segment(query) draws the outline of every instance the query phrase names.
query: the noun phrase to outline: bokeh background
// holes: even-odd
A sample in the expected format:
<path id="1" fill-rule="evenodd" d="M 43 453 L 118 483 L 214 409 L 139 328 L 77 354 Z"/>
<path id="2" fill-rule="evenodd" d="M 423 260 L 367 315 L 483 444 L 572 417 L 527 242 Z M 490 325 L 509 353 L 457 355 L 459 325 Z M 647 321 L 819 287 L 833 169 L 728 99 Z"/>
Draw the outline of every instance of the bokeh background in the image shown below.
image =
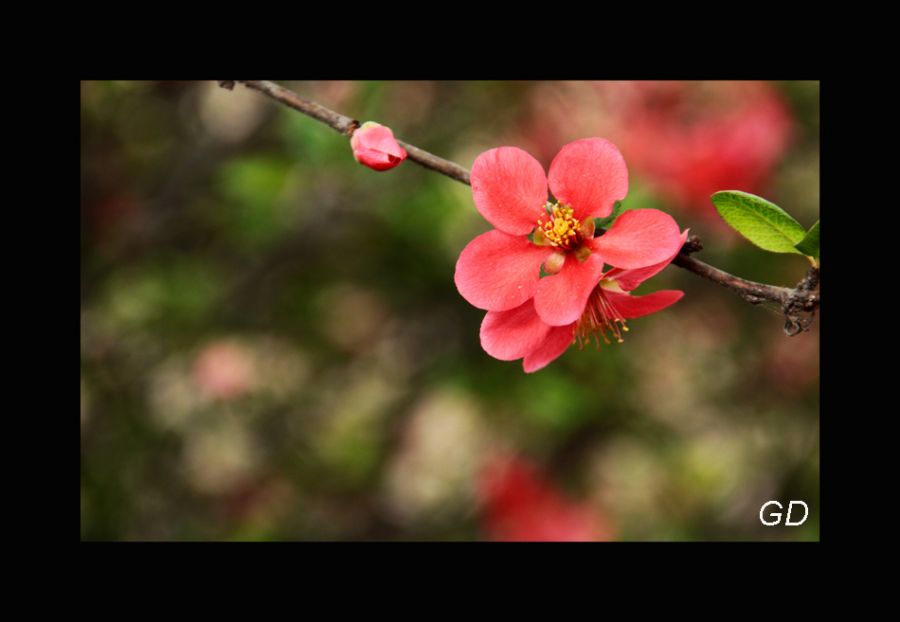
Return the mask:
<path id="1" fill-rule="evenodd" d="M 686 298 L 665 312 L 634 321 L 623 345 L 569 351 L 543 371 L 526 376 L 519 362 L 499 362 L 482 352 L 477 334 L 483 314 L 459 297 L 452 280 L 456 257 L 470 239 L 490 228 L 473 207 L 469 188 L 410 162 L 380 174 L 355 163 L 346 137 L 239 84 L 230 92 L 213 82 L 82 82 L 81 86 L 81 535 L 88 540 L 426 540 L 559 539 L 638 540 L 817 540 L 819 536 L 819 326 L 789 339 L 777 308 L 749 306 L 731 292 L 672 266 L 638 290 L 683 289 Z M 765 195 L 809 227 L 819 216 L 819 86 L 817 82 L 285 82 L 281 84 L 350 116 L 391 126 L 398 137 L 468 167 L 481 151 L 500 145 L 520 145 L 547 166 L 562 144 L 581 137 L 605 136 L 619 145 L 629 166 L 631 185 L 624 206 L 662 208 L 703 239 L 702 259 L 747 279 L 794 285 L 807 271 L 804 257 L 768 254 L 735 235 L 718 219 L 708 196 L 718 189 L 739 189 Z M 811 515 L 802 527 L 763 527 L 758 508 L 769 499 L 807 501 Z"/>

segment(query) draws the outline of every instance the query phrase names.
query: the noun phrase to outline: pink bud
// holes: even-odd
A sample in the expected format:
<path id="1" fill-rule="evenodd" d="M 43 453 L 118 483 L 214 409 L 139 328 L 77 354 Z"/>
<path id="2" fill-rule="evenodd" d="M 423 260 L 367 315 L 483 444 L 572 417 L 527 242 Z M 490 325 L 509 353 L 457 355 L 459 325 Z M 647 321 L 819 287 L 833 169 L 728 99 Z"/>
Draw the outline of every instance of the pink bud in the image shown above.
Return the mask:
<path id="1" fill-rule="evenodd" d="M 552 275 L 557 274 L 563 267 L 566 260 L 566 256 L 564 253 L 554 252 L 544 262 L 543 266 L 546 273 Z"/>
<path id="2" fill-rule="evenodd" d="M 407 152 L 396 142 L 391 129 L 374 122 L 369 121 L 365 123 L 352 134 L 351 145 L 355 159 L 362 164 L 377 171 L 382 171 L 394 168 L 407 158 Z"/>

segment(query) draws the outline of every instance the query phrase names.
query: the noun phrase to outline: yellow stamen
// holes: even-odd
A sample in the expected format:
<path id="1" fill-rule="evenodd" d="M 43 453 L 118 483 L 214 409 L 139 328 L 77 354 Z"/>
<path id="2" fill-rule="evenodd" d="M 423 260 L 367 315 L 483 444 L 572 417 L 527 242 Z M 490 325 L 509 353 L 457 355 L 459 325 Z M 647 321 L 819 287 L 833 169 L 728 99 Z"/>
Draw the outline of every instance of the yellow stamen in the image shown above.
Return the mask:
<path id="1" fill-rule="evenodd" d="M 581 241 L 581 222 L 573 216 L 572 208 L 558 204 L 554 204 L 549 219 L 545 222 L 542 218 L 537 221 L 538 227 L 542 232 L 543 238 L 551 245 L 566 250 L 573 250 Z"/>

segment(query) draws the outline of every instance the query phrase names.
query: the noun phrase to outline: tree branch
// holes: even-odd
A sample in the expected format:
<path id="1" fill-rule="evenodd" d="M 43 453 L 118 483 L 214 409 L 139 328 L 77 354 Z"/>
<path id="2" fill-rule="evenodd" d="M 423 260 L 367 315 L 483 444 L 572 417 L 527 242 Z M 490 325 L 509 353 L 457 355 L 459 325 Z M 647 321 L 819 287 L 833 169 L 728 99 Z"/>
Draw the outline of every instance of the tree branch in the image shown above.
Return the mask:
<path id="1" fill-rule="evenodd" d="M 806 276 L 794 289 L 759 283 L 740 278 L 694 258 L 689 255 L 702 249 L 698 236 L 691 236 L 671 263 L 677 266 L 729 289 L 751 304 L 759 304 L 765 301 L 780 302 L 785 318 L 785 333 L 792 336 L 808 329 L 820 302 L 818 286 L 819 268 L 811 268 Z M 293 92 L 270 81 L 220 81 L 218 85 L 230 90 L 238 82 L 321 122 L 335 130 L 349 137 L 361 126 L 360 122 L 300 96 Z M 469 171 L 458 164 L 439 157 L 413 145 L 397 140 L 408 152 L 408 159 L 462 183 L 470 185 Z"/>
<path id="2" fill-rule="evenodd" d="M 356 129 L 360 127 L 361 123 L 344 115 L 331 110 L 317 103 L 303 98 L 293 92 L 270 81 L 238 81 L 253 89 L 259 91 L 281 103 L 301 112 L 327 125 L 333 129 L 350 137 Z M 427 168 L 434 170 L 463 183 L 469 185 L 469 172 L 460 165 L 439 157 L 415 146 L 398 140 L 398 142 L 407 152 L 409 159 Z"/>

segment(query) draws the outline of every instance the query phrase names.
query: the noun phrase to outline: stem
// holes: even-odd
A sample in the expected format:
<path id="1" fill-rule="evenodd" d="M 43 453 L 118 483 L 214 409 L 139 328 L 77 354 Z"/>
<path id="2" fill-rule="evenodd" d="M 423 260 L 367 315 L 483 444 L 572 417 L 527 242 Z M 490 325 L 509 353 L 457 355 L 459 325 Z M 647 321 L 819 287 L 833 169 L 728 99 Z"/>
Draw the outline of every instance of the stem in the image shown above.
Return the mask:
<path id="1" fill-rule="evenodd" d="M 740 278 L 692 257 L 681 251 L 671 263 L 721 285 L 734 291 L 747 301 L 756 304 L 766 300 L 784 303 L 793 290 L 788 288 L 759 283 Z"/>
<path id="2" fill-rule="evenodd" d="M 248 87 L 263 93 L 279 102 L 303 113 L 327 125 L 333 129 L 350 137 L 361 124 L 356 120 L 331 110 L 317 103 L 303 98 L 293 92 L 270 81 L 240 81 Z M 468 170 L 457 164 L 439 157 L 413 145 L 398 140 L 398 142 L 407 152 L 409 159 L 429 169 L 434 170 L 465 184 L 470 185 Z"/>
<path id="3" fill-rule="evenodd" d="M 785 331 L 790 337 L 808 329 L 820 301 L 818 286 L 819 271 L 817 265 L 813 265 L 804 279 L 793 289 L 754 282 L 736 276 L 689 256 L 702 248 L 696 236 L 691 236 L 672 264 L 716 283 L 733 291 L 753 305 L 769 300 L 781 303 L 786 320 Z M 356 129 L 360 127 L 360 122 L 300 96 L 293 92 L 270 81 L 219 81 L 220 86 L 231 90 L 236 82 L 240 82 L 249 88 L 256 90 L 281 103 L 307 115 L 350 137 Z M 408 159 L 462 183 L 470 185 L 469 171 L 456 163 L 446 160 L 408 143 L 397 141 L 407 151 Z"/>

